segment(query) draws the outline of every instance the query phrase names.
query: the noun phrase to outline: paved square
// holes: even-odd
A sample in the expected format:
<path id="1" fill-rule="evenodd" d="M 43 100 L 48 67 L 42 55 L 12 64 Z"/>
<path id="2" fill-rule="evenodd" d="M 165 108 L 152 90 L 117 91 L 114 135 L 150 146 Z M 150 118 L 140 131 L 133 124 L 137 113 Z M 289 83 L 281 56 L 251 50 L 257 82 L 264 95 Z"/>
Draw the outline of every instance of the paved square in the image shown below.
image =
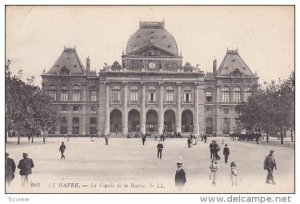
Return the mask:
<path id="1" fill-rule="evenodd" d="M 22 137 L 21 144 L 17 146 L 14 139 L 10 138 L 5 148 L 17 165 L 22 156 L 22 152 L 27 152 L 34 162 L 33 173 L 30 177 L 30 184 L 26 187 L 21 187 L 21 181 L 18 168 L 16 172 L 14 181 L 6 189 L 7 193 L 19 193 L 23 192 L 40 193 L 139 193 L 294 193 L 294 147 L 257 145 L 253 142 L 246 142 L 232 141 L 228 138 L 220 138 L 216 139 L 221 148 L 220 155 L 223 149 L 222 139 L 230 148 L 229 164 L 225 164 L 223 155 L 219 161 L 220 168 L 218 172 L 216 182 L 217 186 L 212 187 L 209 177 L 209 148 L 210 138 L 206 144 L 197 139 L 197 144 L 188 149 L 186 139 L 165 139 L 162 160 L 158 159 L 156 146 L 158 142 L 147 138 L 144 147 L 140 138 L 136 139 L 111 138 L 107 147 L 103 138 L 97 138 L 93 141 L 89 138 L 72 138 L 68 141 L 64 138 L 47 138 L 47 144 L 43 144 L 40 138 L 34 138 L 36 143 L 32 144 Z M 274 173 L 276 185 L 265 184 L 267 171 L 263 170 L 263 162 L 270 149 L 276 150 L 274 154 L 278 168 Z M 187 182 L 183 189 L 175 189 L 174 178 L 176 170 L 176 163 L 181 156 L 183 163 L 183 167 L 186 173 Z M 230 170 L 229 165 L 231 161 L 236 161 L 238 172 L 238 187 L 231 187 Z M 65 160 L 60 160 L 59 146 L 63 140 L 66 145 Z"/>

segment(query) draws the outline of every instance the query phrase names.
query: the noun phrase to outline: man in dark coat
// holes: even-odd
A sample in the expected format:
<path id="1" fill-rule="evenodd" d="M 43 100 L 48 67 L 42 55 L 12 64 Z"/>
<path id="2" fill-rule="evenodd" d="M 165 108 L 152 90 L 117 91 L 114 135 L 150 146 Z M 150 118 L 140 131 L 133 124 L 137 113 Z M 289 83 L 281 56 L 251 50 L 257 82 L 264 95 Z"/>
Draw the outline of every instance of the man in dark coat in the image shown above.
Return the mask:
<path id="1" fill-rule="evenodd" d="M 105 145 L 108 145 L 108 140 L 109 140 L 107 135 L 106 137 L 105 135 Z"/>
<path id="2" fill-rule="evenodd" d="M 228 147 L 227 148 L 227 144 L 225 144 L 225 147 L 223 149 L 223 154 L 225 159 L 225 163 L 227 163 L 229 154 L 230 154 L 230 151 Z"/>
<path id="3" fill-rule="evenodd" d="M 146 136 L 143 136 L 142 139 L 143 146 L 144 145 L 146 138 Z"/>
<path id="4" fill-rule="evenodd" d="M 215 140 L 213 149 L 214 153 L 214 158 L 218 160 L 220 159 L 220 157 L 218 153 L 220 151 L 220 147 L 217 143 Z"/>
<path id="5" fill-rule="evenodd" d="M 162 156 L 163 145 L 161 141 L 160 140 L 157 146 L 157 151 L 158 149 L 157 154 L 157 158 L 160 158 L 161 160 Z"/>
<path id="6" fill-rule="evenodd" d="M 178 187 L 183 187 L 185 185 L 186 181 L 186 177 L 185 174 L 186 176 L 185 172 L 182 167 L 182 162 L 177 162 L 177 170 L 175 176 L 175 186 Z"/>
<path id="7" fill-rule="evenodd" d="M 28 155 L 27 153 L 23 153 L 23 159 L 19 161 L 18 168 L 20 169 L 21 181 L 23 187 L 26 184 L 24 183 L 28 184 L 28 179 L 29 181 L 28 177 L 31 173 L 32 175 L 32 169 L 34 166 L 33 160 L 29 158 L 28 159 Z"/>
<path id="8" fill-rule="evenodd" d="M 7 184 L 9 185 L 12 181 L 14 179 L 15 175 L 14 175 L 16 167 L 15 164 L 14 160 L 8 157 L 10 155 L 7 153 L 5 153 L 5 179 Z"/>
<path id="9" fill-rule="evenodd" d="M 209 146 L 210 150 L 210 159 L 211 159 L 215 158 L 214 149 L 214 141 L 215 143 L 214 139 L 210 144 Z"/>
<path id="10" fill-rule="evenodd" d="M 188 146 L 189 149 L 191 146 L 192 140 L 191 142 L 190 136 L 187 140 Z"/>
<path id="11" fill-rule="evenodd" d="M 276 163 L 275 159 L 273 155 L 274 151 L 272 150 L 271 149 L 269 155 L 267 155 L 264 161 L 264 169 L 268 171 L 267 177 L 266 179 L 266 183 L 271 184 L 270 180 L 273 184 L 275 184 L 273 176 L 273 170 L 274 168 L 277 169 Z"/>
<path id="12" fill-rule="evenodd" d="M 64 143 L 63 141 L 59 148 L 59 150 L 61 153 L 61 159 L 65 159 L 64 153 L 66 148 L 65 144 Z"/>

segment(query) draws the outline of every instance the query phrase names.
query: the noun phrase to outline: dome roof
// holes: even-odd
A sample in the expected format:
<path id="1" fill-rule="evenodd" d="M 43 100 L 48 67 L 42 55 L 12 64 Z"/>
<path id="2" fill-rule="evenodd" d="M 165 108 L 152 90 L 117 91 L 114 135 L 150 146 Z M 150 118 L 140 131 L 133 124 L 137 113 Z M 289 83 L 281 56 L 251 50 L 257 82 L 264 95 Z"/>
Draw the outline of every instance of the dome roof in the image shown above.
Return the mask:
<path id="1" fill-rule="evenodd" d="M 126 49 L 126 54 L 129 55 L 134 52 L 141 49 L 142 48 L 150 46 L 154 46 L 167 51 L 175 55 L 178 55 L 178 51 L 177 44 L 174 38 L 169 32 L 164 29 L 164 22 L 140 22 L 140 28 L 129 38 Z"/>

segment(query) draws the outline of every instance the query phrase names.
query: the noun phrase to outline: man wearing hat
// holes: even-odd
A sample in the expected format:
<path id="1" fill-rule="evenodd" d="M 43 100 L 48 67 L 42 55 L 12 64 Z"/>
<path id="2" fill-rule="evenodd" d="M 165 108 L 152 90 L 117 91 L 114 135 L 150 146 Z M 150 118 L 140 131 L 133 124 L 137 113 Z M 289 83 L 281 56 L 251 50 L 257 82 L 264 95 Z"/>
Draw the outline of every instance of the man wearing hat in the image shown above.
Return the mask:
<path id="1" fill-rule="evenodd" d="M 182 167 L 182 163 L 183 162 L 179 161 L 177 163 L 177 170 L 175 176 L 175 186 L 178 187 L 183 187 L 185 185 L 186 181 L 185 171 L 184 171 Z"/>
<path id="2" fill-rule="evenodd" d="M 158 149 L 157 154 L 157 158 L 160 158 L 161 160 L 162 156 L 163 145 L 161 141 L 162 140 L 160 140 L 157 146 L 157 151 Z"/>
<path id="3" fill-rule="evenodd" d="M 18 168 L 20 169 L 21 181 L 23 187 L 26 184 L 24 183 L 28 184 L 28 174 L 29 176 L 32 172 L 32 169 L 34 166 L 33 160 L 29 158 L 28 159 L 28 155 L 27 153 L 23 153 L 23 159 L 19 161 Z"/>
<path id="4" fill-rule="evenodd" d="M 264 161 L 264 169 L 268 171 L 267 177 L 266 179 L 266 183 L 271 184 L 270 180 L 273 184 L 275 184 L 273 176 L 273 170 L 274 168 L 277 169 L 276 162 L 274 156 L 273 157 L 274 150 L 270 150 L 270 151 L 269 155 L 267 155 Z"/>
<path id="5" fill-rule="evenodd" d="M 16 167 L 15 164 L 14 160 L 8 157 L 9 155 L 9 153 L 5 153 L 5 179 L 7 184 L 9 185 L 14 178 L 16 176 L 14 175 Z"/>
<path id="6" fill-rule="evenodd" d="M 63 141 L 61 145 L 60 144 L 59 150 L 61 153 L 61 159 L 65 159 L 64 153 L 66 149 L 66 147 Z"/>

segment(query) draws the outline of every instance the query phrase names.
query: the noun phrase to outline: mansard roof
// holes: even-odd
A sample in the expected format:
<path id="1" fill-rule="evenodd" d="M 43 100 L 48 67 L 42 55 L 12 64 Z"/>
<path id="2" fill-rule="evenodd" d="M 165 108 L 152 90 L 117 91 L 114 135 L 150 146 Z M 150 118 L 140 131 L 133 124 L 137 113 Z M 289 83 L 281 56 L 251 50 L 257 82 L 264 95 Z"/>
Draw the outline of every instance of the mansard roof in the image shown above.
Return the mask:
<path id="1" fill-rule="evenodd" d="M 54 64 L 47 73 L 48 74 L 54 74 L 58 75 L 62 74 L 75 75 L 80 75 L 85 73 L 85 69 L 78 56 L 75 48 L 64 48 L 63 52 L 62 53 L 59 57 Z"/>
<path id="2" fill-rule="evenodd" d="M 232 76 L 230 75 L 237 76 L 254 76 L 253 72 L 251 70 L 248 66 L 239 55 L 238 50 L 227 50 L 227 52 L 223 60 L 218 69 L 217 74 L 217 75 L 222 76 Z"/>

